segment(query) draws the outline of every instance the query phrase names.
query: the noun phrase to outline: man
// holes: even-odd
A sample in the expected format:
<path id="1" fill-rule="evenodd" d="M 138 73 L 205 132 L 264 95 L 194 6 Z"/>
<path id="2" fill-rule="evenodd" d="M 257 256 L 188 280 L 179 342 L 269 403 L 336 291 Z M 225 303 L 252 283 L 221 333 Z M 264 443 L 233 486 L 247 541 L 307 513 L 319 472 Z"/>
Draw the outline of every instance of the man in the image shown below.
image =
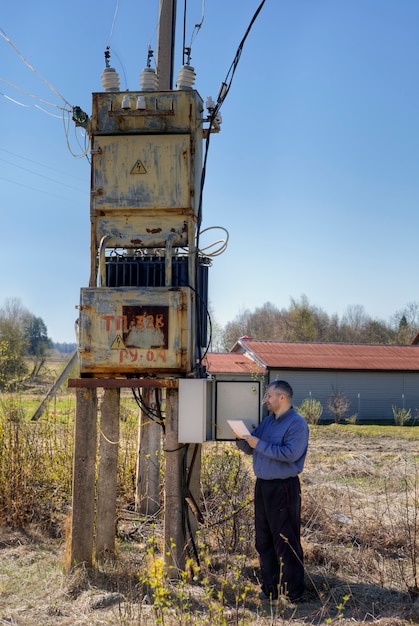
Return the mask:
<path id="1" fill-rule="evenodd" d="M 245 453 L 253 456 L 253 467 L 256 477 L 254 506 L 255 514 L 256 549 L 259 556 L 262 581 L 262 591 L 259 597 L 275 600 L 281 595 L 294 602 L 300 599 L 304 590 L 304 575 L 303 554 L 300 539 L 301 499 L 299 475 L 303 469 L 308 446 L 309 430 L 306 420 L 292 407 L 293 389 L 286 381 L 278 380 L 268 385 L 264 400 L 269 413 L 252 433 L 240 439 L 236 432 L 237 446 Z"/>

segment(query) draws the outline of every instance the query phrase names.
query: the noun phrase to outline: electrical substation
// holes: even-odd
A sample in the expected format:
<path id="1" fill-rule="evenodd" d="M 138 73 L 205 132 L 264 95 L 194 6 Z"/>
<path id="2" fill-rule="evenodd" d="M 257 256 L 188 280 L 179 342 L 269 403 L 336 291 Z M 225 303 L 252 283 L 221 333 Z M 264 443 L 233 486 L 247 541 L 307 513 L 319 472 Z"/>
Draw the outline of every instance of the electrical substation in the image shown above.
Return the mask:
<path id="1" fill-rule="evenodd" d="M 208 260 L 198 254 L 195 245 L 197 233 L 202 155 L 202 100 L 195 90 L 179 90 L 170 92 L 100 93 L 93 94 L 93 108 L 89 132 L 92 146 L 91 231 L 91 287 L 81 290 L 79 355 L 82 376 L 88 374 L 107 376 L 172 373 L 191 375 L 197 358 L 195 345 L 206 345 L 206 335 L 200 321 L 206 322 Z"/>
<path id="2" fill-rule="evenodd" d="M 159 508 L 159 465 L 145 467 L 146 459 L 158 457 L 164 431 L 164 554 L 169 567 L 182 568 L 187 542 L 184 508 L 191 502 L 195 505 L 185 513 L 195 519 L 199 504 L 200 442 L 233 437 L 225 427 L 227 417 L 259 421 L 262 394 L 259 382 L 218 386 L 217 394 L 202 365 L 202 355 L 208 348 L 208 275 L 211 259 L 198 248 L 202 216 L 203 146 L 210 133 L 219 131 L 220 118 L 211 99 L 205 106 L 194 86 L 195 72 L 188 62 L 179 69 L 176 90 L 172 88 L 170 75 L 164 23 L 172 20 L 175 2 L 162 2 L 157 71 L 148 64 L 141 74 L 139 91 L 120 91 L 118 74 L 109 65 L 109 52 L 105 53 L 106 65 L 102 78 L 104 92 L 93 93 L 91 118 L 81 120 L 89 135 L 91 154 L 91 199 L 90 203 L 91 247 L 89 286 L 81 288 L 78 325 L 78 353 L 81 378 L 68 381 L 77 390 L 71 534 L 69 566 L 82 562 L 90 566 L 95 560 L 115 552 L 116 490 L 121 389 L 128 388 L 141 400 L 136 504 L 141 514 L 155 513 Z M 215 417 L 216 406 L 221 407 L 222 417 Z M 186 525 L 196 529 L 196 519 Z M 99 407 L 97 389 L 102 390 Z"/>

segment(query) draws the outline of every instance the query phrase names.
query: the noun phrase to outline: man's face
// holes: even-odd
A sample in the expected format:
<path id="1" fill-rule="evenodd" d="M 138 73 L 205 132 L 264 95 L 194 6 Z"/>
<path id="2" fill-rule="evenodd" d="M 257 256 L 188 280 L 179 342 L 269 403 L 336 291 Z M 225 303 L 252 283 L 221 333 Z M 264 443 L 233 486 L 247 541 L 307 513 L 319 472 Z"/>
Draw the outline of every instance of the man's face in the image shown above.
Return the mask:
<path id="1" fill-rule="evenodd" d="M 280 410 L 282 399 L 283 401 L 284 394 L 277 390 L 273 387 L 268 387 L 265 396 L 264 401 L 266 405 L 269 412 L 275 413 L 279 408 Z"/>

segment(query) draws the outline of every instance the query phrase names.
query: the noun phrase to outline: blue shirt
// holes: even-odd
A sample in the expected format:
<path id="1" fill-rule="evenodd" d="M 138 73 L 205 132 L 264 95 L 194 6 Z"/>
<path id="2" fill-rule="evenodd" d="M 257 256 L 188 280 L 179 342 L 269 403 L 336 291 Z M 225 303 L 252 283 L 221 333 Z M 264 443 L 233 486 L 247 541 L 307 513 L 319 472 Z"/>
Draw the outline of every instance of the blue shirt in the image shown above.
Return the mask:
<path id="1" fill-rule="evenodd" d="M 266 480 L 281 479 L 297 476 L 303 469 L 308 446 L 309 430 L 306 420 L 292 407 L 277 419 L 273 413 L 265 417 L 251 434 L 259 439 L 256 448 L 252 449 L 245 440 L 237 440 L 237 447 L 247 454 L 253 455 L 253 467 L 256 477 Z"/>

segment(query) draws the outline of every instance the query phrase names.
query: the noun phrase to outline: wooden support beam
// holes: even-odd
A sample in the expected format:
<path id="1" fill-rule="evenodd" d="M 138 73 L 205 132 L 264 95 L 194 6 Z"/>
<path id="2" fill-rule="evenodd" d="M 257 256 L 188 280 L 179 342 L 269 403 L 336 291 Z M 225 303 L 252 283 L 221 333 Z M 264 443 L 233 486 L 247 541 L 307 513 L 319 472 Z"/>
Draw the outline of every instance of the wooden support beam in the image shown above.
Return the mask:
<path id="1" fill-rule="evenodd" d="M 176 22 L 176 0 L 160 0 L 158 30 L 158 45 L 156 62 L 159 79 L 159 90 L 173 90 L 174 47 Z"/>
<path id="2" fill-rule="evenodd" d="M 97 436 L 97 393 L 95 389 L 77 389 L 76 398 L 75 433 L 73 468 L 73 486 L 70 548 L 67 565 L 70 569 L 83 562 L 87 567 L 92 567 L 93 547 L 94 521 L 95 489 L 95 475 Z"/>
<path id="3" fill-rule="evenodd" d="M 165 455 L 165 513 L 164 536 L 164 557 L 170 579 L 178 578 L 181 570 L 185 569 L 185 555 L 184 546 L 185 542 L 183 518 L 183 508 L 184 502 L 182 490 L 182 465 L 184 450 L 184 445 L 180 445 L 178 439 L 178 390 L 168 389 L 166 399 L 166 420 Z"/>
<path id="4" fill-rule="evenodd" d="M 101 560 L 109 556 L 113 556 L 115 552 L 117 481 L 118 449 L 119 441 L 120 388 L 109 388 L 104 390 L 100 411 L 99 461 L 98 470 L 96 528 L 96 557 Z"/>
<path id="5" fill-rule="evenodd" d="M 188 450 L 187 459 L 186 492 L 185 496 L 187 500 L 188 508 L 186 512 L 188 516 L 188 524 L 186 524 L 186 531 L 187 535 L 185 544 L 192 555 L 195 552 L 196 546 L 192 544 L 196 542 L 196 534 L 199 527 L 199 523 L 203 522 L 202 514 L 200 510 L 201 490 L 200 480 L 201 474 L 202 452 L 202 444 L 191 444 Z"/>
<path id="6" fill-rule="evenodd" d="M 131 378 L 127 379 L 109 378 L 80 378 L 76 379 L 68 379 L 68 388 L 165 388 L 178 389 L 178 379 L 173 379 Z"/>
<path id="7" fill-rule="evenodd" d="M 31 419 L 33 421 L 37 421 L 41 417 L 45 410 L 47 403 L 55 393 L 59 390 L 63 383 L 65 379 L 77 362 L 78 356 L 77 352 L 74 352 L 67 363 L 64 369 L 53 384 L 38 408 L 35 412 Z"/>
<path id="8" fill-rule="evenodd" d="M 160 507 L 160 476 L 161 442 L 162 426 L 158 422 L 154 421 L 146 411 L 142 409 L 139 424 L 137 472 L 135 506 L 137 512 L 147 516 L 152 516 L 156 514 Z M 156 410 L 155 394 L 158 392 L 152 389 L 143 389 L 142 396 L 145 406 L 149 407 L 152 412 Z"/>

